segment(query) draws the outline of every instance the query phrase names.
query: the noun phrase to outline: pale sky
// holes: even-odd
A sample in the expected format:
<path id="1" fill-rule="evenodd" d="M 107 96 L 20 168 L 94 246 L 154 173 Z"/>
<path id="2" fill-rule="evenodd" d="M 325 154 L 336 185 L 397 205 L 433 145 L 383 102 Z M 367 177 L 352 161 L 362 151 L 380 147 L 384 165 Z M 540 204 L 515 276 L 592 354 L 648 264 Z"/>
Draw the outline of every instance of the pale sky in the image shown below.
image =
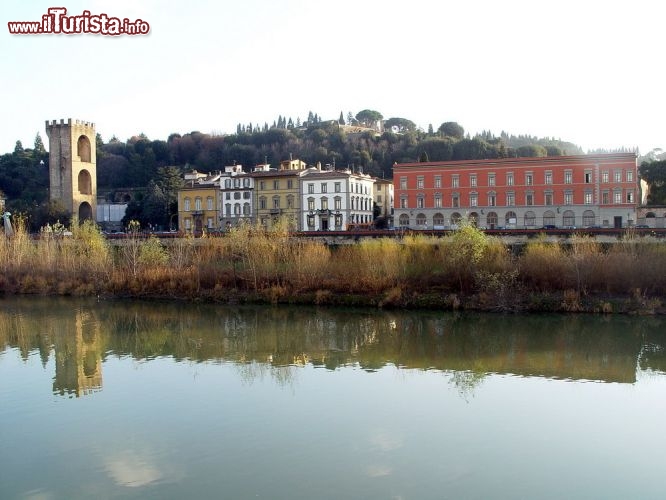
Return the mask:
<path id="1" fill-rule="evenodd" d="M 544 2 L 537 0 L 341 0 L 322 2 L 315 0 L 196 0 L 177 2 L 154 0 L 67 0 L 63 2 L 3 0 L 0 87 L 2 98 L 0 129 L 0 153 L 12 152 L 17 139 L 30 148 L 38 131 L 47 144 L 44 121 L 69 117 L 93 122 L 106 142 L 114 135 L 123 141 L 142 132 L 152 139 L 165 139 L 173 132 L 235 133 L 237 123 L 271 124 L 279 116 L 306 119 L 310 110 L 327 120 L 370 108 L 390 117 L 408 118 L 424 129 L 449 121 L 457 122 L 472 135 L 483 130 L 557 138 L 580 145 L 585 151 L 597 148 L 638 147 L 642 155 L 657 147 L 666 149 L 663 29 L 666 9 L 661 1 L 571 0 Z M 84 12 L 149 22 L 148 36 L 54 35 L 9 35 L 7 21 L 40 21 L 50 7 L 66 7 L 70 16 Z"/>

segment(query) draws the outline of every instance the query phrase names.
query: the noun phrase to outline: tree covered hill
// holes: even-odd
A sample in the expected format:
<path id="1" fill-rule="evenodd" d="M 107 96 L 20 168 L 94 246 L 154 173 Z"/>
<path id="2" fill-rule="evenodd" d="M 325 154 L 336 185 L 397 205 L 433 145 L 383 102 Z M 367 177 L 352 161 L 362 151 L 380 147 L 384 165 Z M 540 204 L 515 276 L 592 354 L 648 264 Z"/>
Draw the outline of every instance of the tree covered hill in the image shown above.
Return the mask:
<path id="1" fill-rule="evenodd" d="M 419 129 L 408 119 L 395 117 L 384 120 L 380 112 L 364 110 L 353 116 L 349 113 L 346 119 L 341 111 L 340 119 L 324 121 L 312 112 L 304 122 L 280 116 L 272 125 L 238 125 L 236 133 L 228 135 L 212 135 L 195 131 L 183 135 L 173 134 L 166 140 L 150 140 L 144 135 L 135 136 L 123 143 L 113 137 L 108 143 L 98 142 L 98 186 L 102 189 L 146 186 L 149 180 L 155 178 L 158 167 L 170 165 L 207 172 L 221 169 L 224 165 L 241 164 L 248 168 L 261 163 L 277 164 L 288 157 L 300 158 L 309 165 L 333 165 L 337 167 L 349 167 L 377 177 L 391 178 L 393 163 L 420 161 L 439 161 L 529 156 L 548 156 L 583 153 L 579 147 L 571 143 L 549 138 L 510 135 L 504 132 L 498 137 L 488 132 L 471 136 L 456 122 L 445 122 L 436 131 L 431 126 L 427 132 Z"/>

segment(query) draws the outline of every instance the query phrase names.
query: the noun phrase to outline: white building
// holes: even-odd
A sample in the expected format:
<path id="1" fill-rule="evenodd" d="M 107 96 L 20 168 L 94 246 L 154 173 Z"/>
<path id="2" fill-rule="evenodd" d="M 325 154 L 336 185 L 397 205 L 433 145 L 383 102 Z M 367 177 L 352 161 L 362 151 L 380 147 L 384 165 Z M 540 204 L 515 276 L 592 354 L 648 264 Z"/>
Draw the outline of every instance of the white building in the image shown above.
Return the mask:
<path id="1" fill-rule="evenodd" d="M 301 228 L 305 231 L 349 230 L 351 225 L 370 225 L 373 221 L 373 188 L 374 180 L 368 175 L 353 172 L 349 170 L 321 170 L 317 168 L 311 168 L 300 179 L 301 207 Z"/>
<path id="2" fill-rule="evenodd" d="M 219 199 L 220 206 L 219 207 L 221 228 L 226 229 L 237 225 L 242 222 L 252 223 L 254 215 L 253 203 L 254 180 L 248 173 L 244 171 L 242 165 L 225 166 L 225 171 L 221 173 L 220 182 L 221 195 Z"/>

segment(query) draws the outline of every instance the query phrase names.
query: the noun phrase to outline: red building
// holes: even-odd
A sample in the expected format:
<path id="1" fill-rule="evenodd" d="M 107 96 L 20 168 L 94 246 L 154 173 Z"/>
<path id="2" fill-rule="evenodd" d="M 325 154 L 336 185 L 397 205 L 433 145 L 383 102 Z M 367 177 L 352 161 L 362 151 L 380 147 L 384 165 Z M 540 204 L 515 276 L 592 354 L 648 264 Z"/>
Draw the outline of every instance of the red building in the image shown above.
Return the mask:
<path id="1" fill-rule="evenodd" d="M 395 190 L 395 223 L 397 227 L 444 229 L 454 227 L 461 218 L 466 217 L 485 228 L 539 228 L 545 226 L 568 227 L 625 227 L 635 224 L 640 192 L 636 156 L 633 152 L 589 155 L 497 159 L 395 164 L 393 170 Z"/>

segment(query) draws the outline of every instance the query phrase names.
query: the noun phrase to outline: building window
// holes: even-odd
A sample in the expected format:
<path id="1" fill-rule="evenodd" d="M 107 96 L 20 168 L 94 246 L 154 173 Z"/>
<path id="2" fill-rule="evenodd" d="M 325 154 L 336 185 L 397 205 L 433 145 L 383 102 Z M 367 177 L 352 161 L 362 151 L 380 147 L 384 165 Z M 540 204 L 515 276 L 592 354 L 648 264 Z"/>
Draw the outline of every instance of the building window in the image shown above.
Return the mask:
<path id="1" fill-rule="evenodd" d="M 231 187 L 231 179 L 227 178 L 226 180 L 225 178 L 225 187 L 226 189 L 230 189 Z"/>
<path id="2" fill-rule="evenodd" d="M 549 226 L 554 226 L 556 223 L 556 219 L 555 214 L 553 211 L 547 210 L 543 215 L 543 222 L 544 226 L 548 225 Z"/>
<path id="3" fill-rule="evenodd" d="M 315 192 L 315 188 L 314 183 L 309 183 L 307 186 L 308 190 L 308 194 L 314 194 Z"/>
<path id="4" fill-rule="evenodd" d="M 459 195 L 457 194 L 453 194 L 452 197 L 452 207 L 457 208 L 461 207 L 460 206 L 460 202 Z"/>
<path id="5" fill-rule="evenodd" d="M 241 193 L 239 191 L 235 191 L 237 192 L 234 192 L 234 197 L 233 195 L 234 200 L 240 200 L 241 198 Z"/>
<path id="6" fill-rule="evenodd" d="M 421 213 L 418 213 L 416 217 L 416 224 L 420 226 L 426 226 L 427 224 L 427 220 L 425 214 Z"/>
<path id="7" fill-rule="evenodd" d="M 545 177 L 544 182 L 546 185 L 551 185 L 552 183 L 552 171 L 546 171 L 545 173 Z"/>
<path id="8" fill-rule="evenodd" d="M 584 227 L 587 227 L 595 225 L 596 218 L 594 212 L 590 210 L 586 210 L 583 214 L 582 222 Z"/>
<path id="9" fill-rule="evenodd" d="M 532 192 L 528 192 L 527 194 L 526 192 L 525 203 L 528 206 L 533 206 L 534 204 L 534 195 Z"/>
<path id="10" fill-rule="evenodd" d="M 610 194 L 608 191 L 604 191 L 603 193 L 602 191 L 602 204 L 606 205 L 610 204 Z"/>
<path id="11" fill-rule="evenodd" d="M 231 192 L 226 192 L 225 195 L 225 200 L 230 200 L 231 198 Z"/>
<path id="12" fill-rule="evenodd" d="M 470 207 L 476 207 L 478 204 L 478 195 L 475 193 L 471 193 L 470 196 Z"/>
<path id="13" fill-rule="evenodd" d="M 336 214 L 335 217 L 335 226 L 338 230 L 342 228 L 342 215 L 340 214 Z"/>
<path id="14" fill-rule="evenodd" d="M 534 227 L 536 224 L 536 216 L 534 212 L 532 211 L 528 211 L 525 213 L 524 220 L 524 225 L 527 227 Z"/>
<path id="15" fill-rule="evenodd" d="M 262 209 L 266 209 L 266 198 L 264 197 L 260 197 L 259 200 L 259 208 Z"/>
<path id="16" fill-rule="evenodd" d="M 274 197 L 273 200 L 273 209 L 279 209 L 280 207 L 280 198 L 278 197 Z"/>
<path id="17" fill-rule="evenodd" d="M 553 193 L 551 192 L 545 192 L 544 195 L 544 204 L 548 206 L 552 206 L 553 204 Z"/>
<path id="18" fill-rule="evenodd" d="M 251 197 L 251 192 L 247 191 L 245 192 L 243 192 L 243 199 L 250 199 Z"/>
<path id="19" fill-rule="evenodd" d="M 506 195 L 506 206 L 514 206 L 515 204 L 515 194 L 512 192 L 507 192 Z"/>
<path id="20" fill-rule="evenodd" d="M 459 175 L 453 175 L 452 178 L 452 188 L 458 188 L 459 186 Z"/>
<path id="21" fill-rule="evenodd" d="M 564 193 L 564 204 L 567 205 L 572 205 L 573 203 L 573 193 L 569 191 L 568 191 Z"/>
<path id="22" fill-rule="evenodd" d="M 584 193 L 584 204 L 590 205 L 593 203 L 593 199 L 592 192 L 588 192 L 590 191 Z"/>
<path id="23" fill-rule="evenodd" d="M 327 185 L 326 183 L 322 183 L 321 186 L 321 193 L 327 193 Z"/>
<path id="24" fill-rule="evenodd" d="M 341 210 L 341 198 L 339 197 L 335 197 L 334 202 L 334 204 L 335 210 Z"/>
<path id="25" fill-rule="evenodd" d="M 243 186 L 247 188 L 251 187 L 250 186 L 250 178 L 244 178 L 243 181 Z"/>
<path id="26" fill-rule="evenodd" d="M 496 178 L 494 173 L 490 173 L 489 175 L 488 173 L 488 186 L 491 187 L 495 186 L 496 184 Z"/>
<path id="27" fill-rule="evenodd" d="M 609 172 L 607 171 L 603 171 L 601 175 L 601 179 L 602 183 L 608 183 L 609 181 Z"/>
<path id="28" fill-rule="evenodd" d="M 626 202 L 629 203 L 633 203 L 634 201 L 634 195 L 633 191 L 627 191 L 626 194 Z"/>
<path id="29" fill-rule="evenodd" d="M 190 203 L 191 203 L 189 198 L 185 198 L 184 203 L 184 211 L 190 211 Z"/>
<path id="30" fill-rule="evenodd" d="M 294 197 L 290 195 L 288 196 L 287 197 L 287 208 L 289 209 L 293 209 L 294 207 Z"/>
<path id="31" fill-rule="evenodd" d="M 476 187 L 477 185 L 477 178 L 476 174 L 470 174 L 469 179 L 470 183 L 470 187 Z"/>
<path id="32" fill-rule="evenodd" d="M 584 174 L 584 183 L 586 183 L 587 184 L 592 183 L 592 172 L 590 171 L 585 171 Z"/>
<path id="33" fill-rule="evenodd" d="M 321 209 L 324 210 L 328 210 L 328 199 L 326 198 L 322 198 L 320 202 L 321 204 Z"/>
<path id="34" fill-rule="evenodd" d="M 440 195 L 439 193 L 435 195 L 434 200 L 434 204 L 435 208 L 441 208 L 442 206 L 442 200 L 441 193 Z"/>
<path id="35" fill-rule="evenodd" d="M 243 208 L 243 215 L 248 216 L 250 215 L 250 203 L 244 203 Z"/>
<path id="36" fill-rule="evenodd" d="M 292 179 L 288 179 L 287 182 L 287 189 L 293 189 L 293 181 Z"/>
<path id="37" fill-rule="evenodd" d="M 241 206 L 239 203 L 235 203 L 237 204 L 234 204 L 234 215 L 239 216 L 241 213 Z"/>
<path id="38" fill-rule="evenodd" d="M 633 172 L 629 170 L 626 173 L 626 181 L 629 182 L 633 182 Z"/>
<path id="39" fill-rule="evenodd" d="M 417 178 L 417 189 L 423 189 L 424 187 L 424 177 L 420 176 L 418 177 Z"/>
<path id="40" fill-rule="evenodd" d="M 207 210 L 213 210 L 213 198 L 211 197 L 207 197 Z"/>
<path id="41" fill-rule="evenodd" d="M 335 182 L 334 185 L 334 190 L 336 193 L 341 192 L 341 183 L 339 182 Z"/>
<path id="42" fill-rule="evenodd" d="M 614 178 L 616 183 L 618 183 L 622 181 L 622 171 L 620 170 L 616 170 L 614 173 Z"/>
<path id="43" fill-rule="evenodd" d="M 525 185 L 529 185 L 527 186 L 533 185 L 533 174 L 531 173 L 526 173 L 525 176 Z"/>
<path id="44" fill-rule="evenodd" d="M 401 214 L 399 217 L 399 226 L 404 228 L 409 227 L 409 216 L 406 214 Z"/>
<path id="45" fill-rule="evenodd" d="M 424 208 L 424 198 L 423 196 L 419 196 L 418 198 L 417 196 L 417 208 Z"/>
<path id="46" fill-rule="evenodd" d="M 273 190 L 279 190 L 279 180 L 274 180 L 273 183 Z"/>
<path id="47" fill-rule="evenodd" d="M 444 224 L 444 218 L 443 214 L 439 213 L 436 213 L 433 217 L 433 226 L 443 226 Z"/>
<path id="48" fill-rule="evenodd" d="M 488 206 L 492 206 L 490 207 L 496 206 L 496 193 L 494 192 L 490 192 L 488 195 Z"/>
<path id="49" fill-rule="evenodd" d="M 572 171 L 565 171 L 565 184 L 571 184 L 572 182 Z"/>
<path id="50" fill-rule="evenodd" d="M 400 208 L 408 208 L 407 199 L 406 197 L 401 197 L 400 202 Z M 353 201 L 352 199 L 352 203 L 353 205 Z M 353 206 L 352 207 L 353 209 Z"/>
<path id="51" fill-rule="evenodd" d="M 514 184 L 514 175 L 512 172 L 508 172 L 510 173 L 507 173 L 507 186 L 513 186 Z"/>
<path id="52" fill-rule="evenodd" d="M 569 210 L 568 210 L 563 213 L 563 225 L 566 227 L 574 227 L 575 225 L 575 215 L 573 211 Z"/>
<path id="53" fill-rule="evenodd" d="M 185 224 L 185 229 L 188 231 L 192 230 L 191 229 L 191 219 L 189 218 L 187 218 L 184 220 Z"/>
<path id="54" fill-rule="evenodd" d="M 259 189 L 261 190 L 265 190 L 265 181 L 260 181 L 259 185 Z"/>
<path id="55" fill-rule="evenodd" d="M 307 223 L 308 227 L 310 230 L 314 230 L 315 222 L 315 217 L 313 216 L 308 216 L 307 219 Z"/>
<path id="56" fill-rule="evenodd" d="M 401 177 L 400 180 L 400 188 L 403 189 L 407 189 L 407 178 L 405 177 Z M 352 191 L 353 189 L 353 184 L 352 186 Z"/>
<path id="57" fill-rule="evenodd" d="M 308 210 L 310 211 L 314 211 L 315 209 L 315 202 L 314 198 L 308 198 Z"/>
<path id="58" fill-rule="evenodd" d="M 227 217 L 231 217 L 232 213 L 232 205 L 229 203 L 228 202 L 225 206 L 225 213 Z"/>
<path id="59" fill-rule="evenodd" d="M 202 202 L 201 198 L 196 198 L 195 201 L 195 210 L 200 211 L 202 210 Z"/>
<path id="60" fill-rule="evenodd" d="M 437 188 L 441 188 L 441 177 L 442 176 L 438 175 L 434 177 L 434 187 Z"/>

